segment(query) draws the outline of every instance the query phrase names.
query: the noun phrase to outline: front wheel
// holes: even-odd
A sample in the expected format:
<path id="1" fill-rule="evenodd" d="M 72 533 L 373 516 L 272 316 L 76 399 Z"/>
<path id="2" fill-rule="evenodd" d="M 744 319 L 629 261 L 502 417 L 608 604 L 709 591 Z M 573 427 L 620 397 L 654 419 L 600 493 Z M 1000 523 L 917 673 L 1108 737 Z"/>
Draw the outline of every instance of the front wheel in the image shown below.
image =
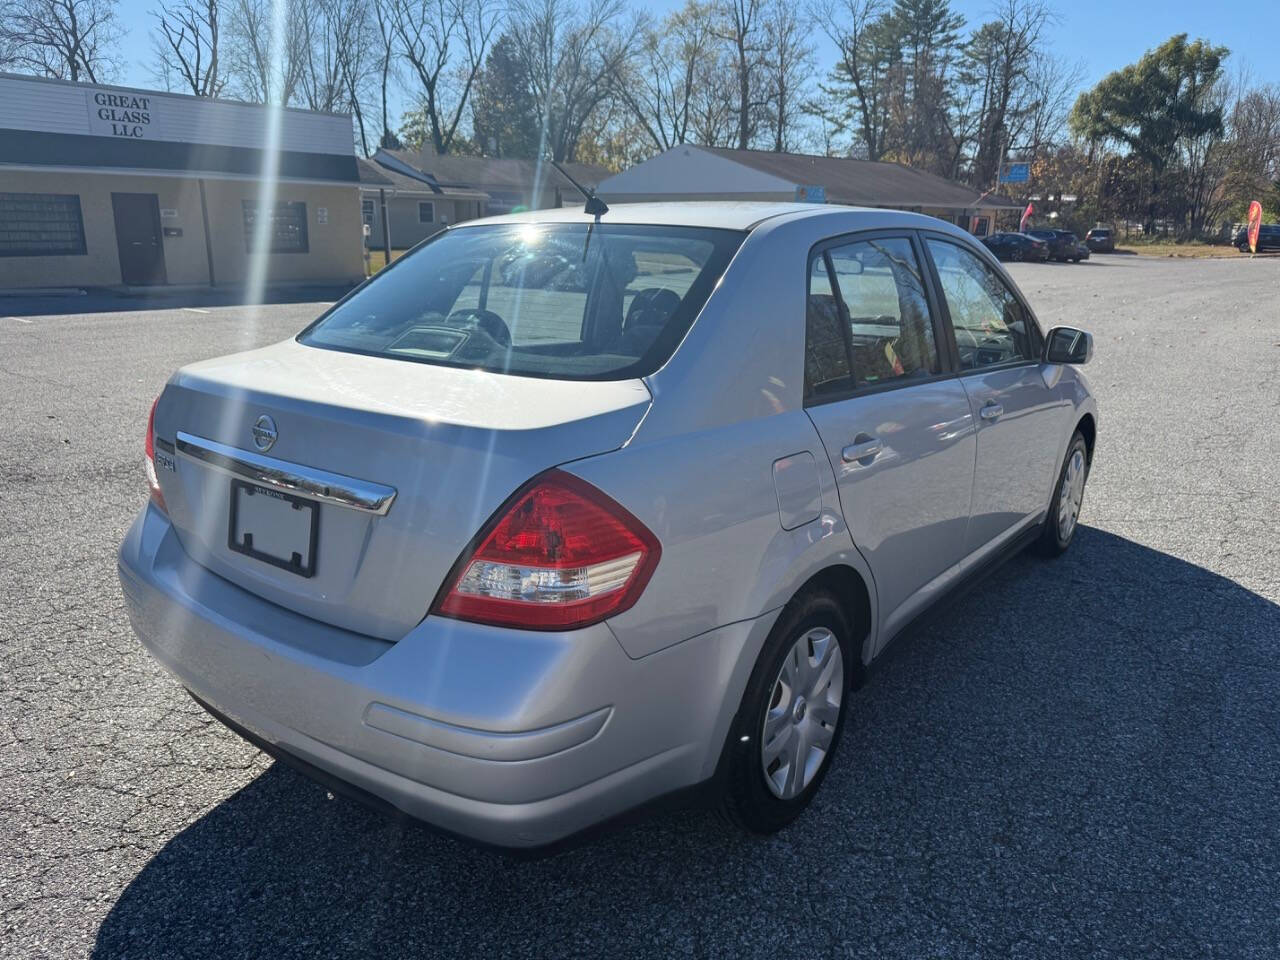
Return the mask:
<path id="1" fill-rule="evenodd" d="M 1041 534 L 1036 543 L 1037 552 L 1043 556 L 1052 557 L 1062 554 L 1070 545 L 1076 531 L 1089 469 L 1088 449 L 1082 433 L 1075 431 L 1062 466 Z"/>
<path id="2" fill-rule="evenodd" d="M 755 833 L 773 833 L 793 821 L 812 800 L 827 772 L 840 739 L 847 710 L 849 680 L 856 667 L 850 629 L 841 606 L 825 591 L 798 596 L 785 608 L 764 644 L 730 731 L 728 764 L 722 810 L 729 821 Z"/>

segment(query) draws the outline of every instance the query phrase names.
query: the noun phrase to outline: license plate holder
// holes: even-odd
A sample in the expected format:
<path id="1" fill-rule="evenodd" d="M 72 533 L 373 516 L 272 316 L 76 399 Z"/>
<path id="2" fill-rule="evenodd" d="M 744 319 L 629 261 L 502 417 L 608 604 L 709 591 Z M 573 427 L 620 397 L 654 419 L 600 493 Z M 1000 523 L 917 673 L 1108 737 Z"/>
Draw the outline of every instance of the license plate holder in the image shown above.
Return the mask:
<path id="1" fill-rule="evenodd" d="M 309 579 L 315 574 L 318 534 L 319 506 L 316 502 L 237 479 L 232 479 L 230 489 L 228 544 L 229 549 Z"/>

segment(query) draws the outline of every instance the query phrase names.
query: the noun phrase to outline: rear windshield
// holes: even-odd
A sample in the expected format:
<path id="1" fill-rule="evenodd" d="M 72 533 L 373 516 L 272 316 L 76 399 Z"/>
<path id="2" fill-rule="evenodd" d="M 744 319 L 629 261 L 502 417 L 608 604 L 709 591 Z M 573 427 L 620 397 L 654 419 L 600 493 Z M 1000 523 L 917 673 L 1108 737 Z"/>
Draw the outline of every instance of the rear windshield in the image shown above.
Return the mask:
<path id="1" fill-rule="evenodd" d="M 669 358 L 745 236 L 744 232 L 676 226 L 611 225 L 603 221 L 588 232 L 587 224 L 496 224 L 450 229 L 405 256 L 301 333 L 298 341 L 311 346 L 421 362 L 556 379 L 621 379 L 651 374 Z"/>

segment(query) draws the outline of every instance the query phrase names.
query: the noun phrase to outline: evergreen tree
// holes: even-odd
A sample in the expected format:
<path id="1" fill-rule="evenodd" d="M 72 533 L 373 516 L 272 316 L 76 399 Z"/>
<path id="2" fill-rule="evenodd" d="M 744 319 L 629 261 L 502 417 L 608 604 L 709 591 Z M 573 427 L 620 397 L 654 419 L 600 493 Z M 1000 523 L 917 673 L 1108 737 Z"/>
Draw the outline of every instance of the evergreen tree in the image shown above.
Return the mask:
<path id="1" fill-rule="evenodd" d="M 472 101 L 473 138 L 482 155 L 498 157 L 534 158 L 539 154 L 540 141 L 536 118 L 537 110 L 524 75 L 513 38 L 504 33 L 489 52 L 483 71 L 478 79 Z"/>

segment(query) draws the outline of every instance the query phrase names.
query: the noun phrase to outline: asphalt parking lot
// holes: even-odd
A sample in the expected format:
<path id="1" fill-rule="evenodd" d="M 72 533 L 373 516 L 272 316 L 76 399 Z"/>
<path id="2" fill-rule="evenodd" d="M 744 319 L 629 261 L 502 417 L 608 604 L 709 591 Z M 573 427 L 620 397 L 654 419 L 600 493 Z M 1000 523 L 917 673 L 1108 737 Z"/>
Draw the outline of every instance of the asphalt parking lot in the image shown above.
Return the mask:
<path id="1" fill-rule="evenodd" d="M 662 814 L 545 861 L 513 861 L 371 813 L 272 763 L 204 716 L 132 639 L 115 578 L 115 547 L 146 496 L 140 456 L 149 402 L 170 372 L 182 363 L 289 336 L 320 309 L 313 303 L 136 310 L 132 303 L 0 300 L 0 957 L 829 957 L 1275 957 L 1280 951 L 1280 362 L 1280 259 L 1180 261 L 1101 256 L 1084 265 L 1012 265 L 1045 326 L 1067 322 L 1095 331 L 1097 356 L 1087 370 L 1102 408 L 1099 442 L 1077 542 L 1058 562 L 1019 556 L 893 647 L 854 703 L 838 762 L 810 811 L 787 832 L 765 839 L 737 835 L 700 810 Z"/>

